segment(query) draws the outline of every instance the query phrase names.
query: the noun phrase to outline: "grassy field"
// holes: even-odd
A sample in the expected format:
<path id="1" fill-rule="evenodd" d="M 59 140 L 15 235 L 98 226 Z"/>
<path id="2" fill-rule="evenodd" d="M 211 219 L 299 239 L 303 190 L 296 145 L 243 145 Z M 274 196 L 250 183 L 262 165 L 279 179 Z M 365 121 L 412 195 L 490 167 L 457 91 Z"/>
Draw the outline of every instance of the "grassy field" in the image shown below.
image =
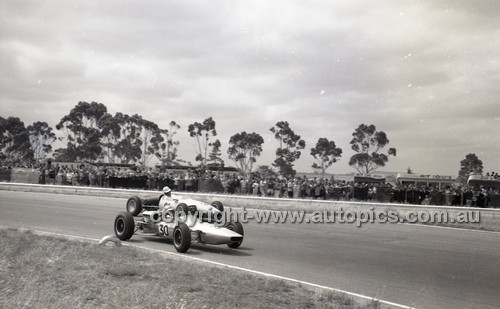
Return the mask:
<path id="1" fill-rule="evenodd" d="M 1 229 L 0 234 L 0 308 L 238 308 L 268 308 L 272 307 L 293 308 L 380 308 L 380 303 L 373 301 L 362 301 L 356 300 L 347 295 L 327 290 L 314 289 L 294 283 L 202 263 L 140 250 L 129 246 L 100 246 L 92 242 L 72 240 L 55 236 L 37 235 L 29 231 L 21 231 L 13 229 Z"/>

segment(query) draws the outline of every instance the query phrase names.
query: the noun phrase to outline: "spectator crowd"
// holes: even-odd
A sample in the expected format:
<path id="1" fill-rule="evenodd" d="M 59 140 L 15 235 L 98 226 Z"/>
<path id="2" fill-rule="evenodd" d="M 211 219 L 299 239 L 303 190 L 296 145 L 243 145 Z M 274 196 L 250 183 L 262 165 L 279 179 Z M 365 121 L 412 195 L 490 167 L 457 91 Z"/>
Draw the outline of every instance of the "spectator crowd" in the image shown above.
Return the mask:
<path id="1" fill-rule="evenodd" d="M 57 165 L 40 167 L 39 183 L 44 184 L 114 188 L 128 188 L 154 190 L 160 190 L 165 186 L 171 187 L 174 191 L 187 192 L 193 192 L 197 191 L 244 195 L 252 195 L 264 197 L 349 201 L 353 200 L 379 202 L 388 202 L 421 205 L 437 205 L 483 207 L 489 207 L 491 203 L 491 197 L 500 195 L 500 190 L 481 186 L 470 187 L 465 185 L 454 186 L 448 185 L 441 188 L 435 185 L 423 186 L 381 183 L 354 182 L 331 178 L 325 179 L 318 177 L 296 177 L 288 179 L 283 177 L 264 177 L 255 173 L 250 177 L 246 178 L 233 172 L 207 171 L 203 173 L 196 169 L 191 169 L 160 172 L 151 168 L 147 170 L 124 167 L 95 166 L 82 164 L 78 166 Z M 499 175 L 494 172 L 486 176 L 492 179 L 499 179 Z"/>

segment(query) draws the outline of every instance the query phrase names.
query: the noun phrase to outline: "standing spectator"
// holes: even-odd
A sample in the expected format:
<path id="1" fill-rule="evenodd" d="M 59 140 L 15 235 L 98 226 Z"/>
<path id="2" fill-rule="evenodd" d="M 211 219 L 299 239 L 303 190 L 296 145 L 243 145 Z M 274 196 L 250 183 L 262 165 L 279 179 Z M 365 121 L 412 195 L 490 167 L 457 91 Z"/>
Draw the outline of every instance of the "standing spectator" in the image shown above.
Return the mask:
<path id="1" fill-rule="evenodd" d="M 319 185 L 316 179 L 314 179 L 312 183 L 312 189 L 311 191 L 313 199 L 318 199 L 320 194 L 320 190 Z"/>
<path id="2" fill-rule="evenodd" d="M 179 174 L 176 174 L 174 178 L 174 190 L 179 191 L 180 189 L 179 190 L 180 186 L 180 178 Z"/>
<path id="3" fill-rule="evenodd" d="M 46 175 L 47 183 L 48 184 L 55 184 L 55 180 L 56 174 L 55 169 L 51 168 L 46 170 L 48 175 Z"/>
<path id="4" fill-rule="evenodd" d="M 307 196 L 307 183 L 306 179 L 303 179 L 300 184 L 300 195 L 303 199 L 304 198 Z"/>
<path id="5" fill-rule="evenodd" d="M 103 171 L 103 185 L 105 188 L 109 188 L 110 186 L 110 182 L 111 170 L 105 168 Z"/>
<path id="6" fill-rule="evenodd" d="M 236 191 L 236 177 L 233 175 L 227 182 L 227 190 L 228 194 L 234 194 Z"/>
<path id="7" fill-rule="evenodd" d="M 242 177 L 240 181 L 239 188 L 240 186 L 240 193 L 243 194 L 248 194 L 248 179 L 246 177 Z M 236 192 L 238 192 L 237 190 Z"/>
<path id="8" fill-rule="evenodd" d="M 293 198 L 299 198 L 300 196 L 300 178 L 298 179 L 296 179 L 293 184 Z"/>
<path id="9" fill-rule="evenodd" d="M 61 185 L 65 185 L 64 186 L 68 185 L 67 176 L 68 171 L 67 170 L 66 166 L 63 166 L 59 171 L 59 173 L 58 173 L 61 183 Z"/>
<path id="10" fill-rule="evenodd" d="M 470 187 L 466 187 L 468 188 L 463 192 L 463 205 L 468 207 L 472 206 L 473 202 L 473 193 Z"/>
<path id="11" fill-rule="evenodd" d="M 287 197 L 289 198 L 293 198 L 293 182 L 294 181 L 290 180 L 287 183 Z"/>
<path id="12" fill-rule="evenodd" d="M 89 184 L 89 173 L 87 169 L 83 164 L 80 168 L 80 170 L 79 177 L 80 175 L 79 181 L 79 185 L 86 186 L 90 185 Z"/>
<path id="13" fill-rule="evenodd" d="M 101 166 L 97 168 L 96 175 L 96 182 L 97 186 L 102 187 L 104 186 L 103 181 L 103 167 Z"/>
<path id="14" fill-rule="evenodd" d="M 486 206 L 487 196 L 487 192 L 482 185 L 480 188 L 477 192 L 476 203 L 476 207 L 483 208 L 487 207 Z"/>
<path id="15" fill-rule="evenodd" d="M 448 185 L 445 190 L 444 195 L 445 193 L 445 206 L 451 206 L 453 201 L 453 193 L 452 188 Z"/>
<path id="16" fill-rule="evenodd" d="M 239 194 L 243 192 L 241 192 L 243 187 L 242 182 L 244 179 L 244 178 L 239 176 L 233 175 L 234 180 L 235 184 L 235 194 Z"/>
<path id="17" fill-rule="evenodd" d="M 76 186 L 78 185 L 79 173 L 77 170 L 73 170 L 71 177 L 71 182 L 72 186 Z"/>
<path id="18" fill-rule="evenodd" d="M 259 183 L 257 179 L 254 179 L 252 182 L 252 191 L 253 195 L 259 195 Z"/>
<path id="19" fill-rule="evenodd" d="M 60 168 L 55 176 L 55 184 L 58 185 L 62 185 L 62 176 L 64 173 L 64 172 L 63 168 Z"/>
<path id="20" fill-rule="evenodd" d="M 326 198 L 326 189 L 325 185 L 323 181 L 322 180 L 319 184 L 319 199 L 325 200 Z"/>
<path id="21" fill-rule="evenodd" d="M 185 180 L 185 190 L 188 191 L 193 191 L 193 181 L 194 181 L 192 176 L 190 172 L 189 171 L 186 173 Z M 227 192 L 227 181 L 224 188 L 225 192 Z M 223 185 L 224 187 L 224 184 Z"/>
<path id="22" fill-rule="evenodd" d="M 271 177 L 268 182 L 268 196 L 270 197 L 274 197 L 275 195 L 276 179 Z"/>
<path id="23" fill-rule="evenodd" d="M 66 177 L 67 185 L 71 185 L 70 186 L 72 185 L 73 172 L 71 167 L 69 167 L 66 171 Z"/>
<path id="24" fill-rule="evenodd" d="M 224 174 L 221 174 L 220 177 L 221 184 L 223 189 L 223 193 L 227 194 L 228 192 L 229 194 L 229 187 L 231 180 L 228 175 Z M 187 187 L 187 184 L 186 185 Z"/>
<path id="25" fill-rule="evenodd" d="M 39 184 L 45 184 L 46 182 L 45 170 L 43 167 L 40 171 L 39 180 Z M 10 167 L 9 168 L 10 170 Z"/>
<path id="26" fill-rule="evenodd" d="M 452 196 L 453 194 L 452 201 L 452 206 L 461 206 L 462 204 L 462 200 L 461 202 L 462 196 L 462 187 L 460 186 L 454 190 L 452 190 Z"/>
<path id="27" fill-rule="evenodd" d="M 265 196 L 267 196 L 268 186 L 266 179 L 264 179 L 264 178 L 260 180 L 259 185 L 260 195 Z"/>

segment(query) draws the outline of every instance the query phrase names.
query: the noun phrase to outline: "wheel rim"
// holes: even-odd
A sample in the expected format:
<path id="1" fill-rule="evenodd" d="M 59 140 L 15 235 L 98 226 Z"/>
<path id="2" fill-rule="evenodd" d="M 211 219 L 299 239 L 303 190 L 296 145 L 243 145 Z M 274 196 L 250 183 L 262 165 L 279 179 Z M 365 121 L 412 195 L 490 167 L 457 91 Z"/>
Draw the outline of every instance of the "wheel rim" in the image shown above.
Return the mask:
<path id="1" fill-rule="evenodd" d="M 180 246 L 182 242 L 182 238 L 183 239 L 181 231 L 177 229 L 174 234 L 174 242 L 176 246 Z"/>
<path id="2" fill-rule="evenodd" d="M 122 234 L 124 231 L 125 223 L 123 219 L 122 218 L 118 218 L 115 225 L 116 230 L 118 234 Z"/>
<path id="3" fill-rule="evenodd" d="M 136 204 L 135 200 L 131 200 L 128 202 L 128 206 L 127 204 L 129 212 L 134 212 L 135 208 L 136 208 Z"/>

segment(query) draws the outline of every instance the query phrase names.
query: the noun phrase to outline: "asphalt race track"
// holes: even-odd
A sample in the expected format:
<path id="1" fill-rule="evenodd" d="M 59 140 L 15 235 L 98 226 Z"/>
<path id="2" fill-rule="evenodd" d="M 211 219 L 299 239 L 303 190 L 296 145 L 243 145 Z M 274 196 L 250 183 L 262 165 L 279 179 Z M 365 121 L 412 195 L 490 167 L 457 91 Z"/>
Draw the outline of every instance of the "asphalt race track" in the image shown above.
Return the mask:
<path id="1" fill-rule="evenodd" d="M 314 283 L 413 307 L 424 308 L 497 308 L 500 303 L 500 233 L 438 228 L 422 226 L 397 224 L 365 224 L 361 228 L 348 224 L 260 224 L 251 222 L 244 225 L 245 239 L 241 248 L 236 250 L 223 246 L 210 246 L 196 245 L 186 254 L 199 258 Z M 125 210 L 125 199 L 18 192 L 0 191 L 0 225 L 88 237 L 97 239 L 113 233 L 113 222 L 117 212 Z M 157 249 L 174 252 L 174 246 L 166 240 L 142 236 L 134 236 L 130 242 Z"/>

